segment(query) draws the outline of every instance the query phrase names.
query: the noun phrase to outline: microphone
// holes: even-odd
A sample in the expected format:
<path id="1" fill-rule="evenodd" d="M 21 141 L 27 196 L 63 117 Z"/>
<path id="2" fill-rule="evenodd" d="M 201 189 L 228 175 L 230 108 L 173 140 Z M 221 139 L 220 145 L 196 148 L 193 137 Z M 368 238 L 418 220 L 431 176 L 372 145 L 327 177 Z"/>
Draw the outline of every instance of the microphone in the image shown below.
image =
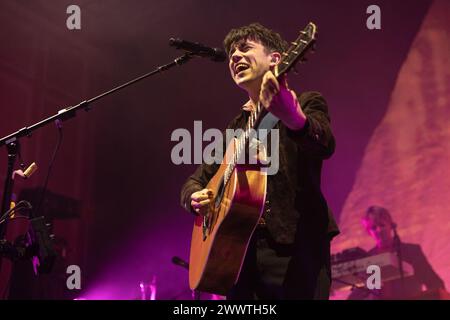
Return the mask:
<path id="1" fill-rule="evenodd" d="M 172 259 L 172 263 L 174 263 L 174 264 L 182 267 L 186 269 L 189 269 L 189 264 L 187 262 L 180 258 L 176 256 L 175 255 Z"/>
<path id="2" fill-rule="evenodd" d="M 224 51 L 218 48 L 209 47 L 197 42 L 193 42 L 187 41 L 177 38 L 169 38 L 169 46 L 173 46 L 177 49 L 181 49 L 196 55 L 203 57 L 210 57 L 212 61 L 221 62 L 225 61 L 227 57 Z"/>

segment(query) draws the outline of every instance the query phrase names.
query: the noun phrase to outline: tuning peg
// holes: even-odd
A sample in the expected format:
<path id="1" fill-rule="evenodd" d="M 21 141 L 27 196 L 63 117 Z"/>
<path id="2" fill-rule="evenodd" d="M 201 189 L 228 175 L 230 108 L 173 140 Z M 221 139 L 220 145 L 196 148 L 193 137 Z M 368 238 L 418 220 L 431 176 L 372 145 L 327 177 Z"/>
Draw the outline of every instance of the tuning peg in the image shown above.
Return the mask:
<path id="1" fill-rule="evenodd" d="M 50 239 L 54 240 L 55 236 L 54 234 L 50 234 L 49 237 Z"/>

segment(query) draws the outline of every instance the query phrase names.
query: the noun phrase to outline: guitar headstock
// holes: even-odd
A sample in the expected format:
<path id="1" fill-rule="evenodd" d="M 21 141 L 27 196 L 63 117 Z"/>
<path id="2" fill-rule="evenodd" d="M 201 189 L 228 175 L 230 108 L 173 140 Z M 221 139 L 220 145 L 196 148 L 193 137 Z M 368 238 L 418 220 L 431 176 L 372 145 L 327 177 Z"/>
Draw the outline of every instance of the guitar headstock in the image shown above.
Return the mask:
<path id="1" fill-rule="evenodd" d="M 275 69 L 275 76 L 278 77 L 287 72 L 292 68 L 293 68 L 298 61 L 303 59 L 307 52 L 312 49 L 315 43 L 317 36 L 317 26 L 313 23 L 311 21 L 299 35 L 295 41 L 291 42 L 291 45 L 287 51 L 283 53 L 282 58 L 280 62 Z"/>

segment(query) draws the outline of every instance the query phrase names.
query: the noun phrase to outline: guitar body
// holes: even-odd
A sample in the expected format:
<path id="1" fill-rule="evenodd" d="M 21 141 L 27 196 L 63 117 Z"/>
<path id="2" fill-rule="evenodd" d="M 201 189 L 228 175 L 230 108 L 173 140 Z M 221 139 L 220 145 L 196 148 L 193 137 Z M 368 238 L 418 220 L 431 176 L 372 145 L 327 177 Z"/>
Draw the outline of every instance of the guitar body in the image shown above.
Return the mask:
<path id="1" fill-rule="evenodd" d="M 204 218 L 200 216 L 196 217 L 193 230 L 190 253 L 189 281 L 191 289 L 225 295 L 237 281 L 251 237 L 262 214 L 265 200 L 267 181 L 267 176 L 260 165 L 254 165 L 236 166 L 233 170 L 227 184 L 223 186 L 223 178 L 226 173 L 227 161 L 224 161 L 208 184 L 206 188 L 213 190 L 213 196 L 208 214 L 209 226 L 205 232 Z M 227 148 L 224 159 L 228 159 L 234 154 L 236 143 L 236 138 Z M 261 150 L 257 155 L 258 159 L 265 159 L 265 151 Z"/>

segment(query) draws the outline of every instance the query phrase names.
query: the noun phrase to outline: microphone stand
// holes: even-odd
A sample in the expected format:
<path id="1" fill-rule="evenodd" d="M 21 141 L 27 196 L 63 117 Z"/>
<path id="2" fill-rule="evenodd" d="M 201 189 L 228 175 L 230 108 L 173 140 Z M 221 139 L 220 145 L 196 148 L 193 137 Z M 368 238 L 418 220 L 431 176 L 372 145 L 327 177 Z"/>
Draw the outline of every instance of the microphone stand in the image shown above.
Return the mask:
<path id="1" fill-rule="evenodd" d="M 394 247 L 397 254 L 398 262 L 398 266 L 400 274 L 402 293 L 403 295 L 404 293 L 404 288 L 405 290 L 404 281 L 404 272 L 403 265 L 402 261 L 403 261 L 402 257 L 401 248 L 401 241 L 399 237 L 396 229 L 396 225 L 394 223 L 393 227 L 394 237 L 393 236 Z"/>
<path id="2" fill-rule="evenodd" d="M 174 263 L 174 264 L 182 267 L 189 271 L 189 263 L 188 263 L 182 259 L 176 256 L 175 255 L 172 259 L 172 263 Z M 192 290 L 191 291 L 191 295 L 193 300 L 201 300 L 201 291 L 194 289 Z"/>
<path id="3" fill-rule="evenodd" d="M 14 183 L 13 176 L 14 168 L 18 153 L 20 152 L 20 145 L 18 140 L 13 140 L 7 143 L 7 171 L 4 186 L 3 196 L 0 214 L 1 215 L 10 209 L 10 205 L 12 196 L 12 192 Z M 0 239 L 2 239 L 4 235 L 4 231 L 5 227 L 0 225 Z M 7 221 L 5 218 L 5 225 Z"/>
<path id="4" fill-rule="evenodd" d="M 15 163 L 19 150 L 19 138 L 26 136 L 30 137 L 33 131 L 48 124 L 48 123 L 56 121 L 64 121 L 75 117 L 78 110 L 83 109 L 88 112 L 91 108 L 90 104 L 126 87 L 153 75 L 167 70 L 176 65 L 180 66 L 190 60 L 196 53 L 194 52 L 186 52 L 184 55 L 177 58 L 175 60 L 168 64 L 160 66 L 153 71 L 145 74 L 88 100 L 83 101 L 76 105 L 67 107 L 58 111 L 58 113 L 30 126 L 27 126 L 11 134 L 0 139 L 0 147 L 7 145 L 8 156 L 7 173 L 5 179 L 0 215 L 7 211 L 10 205 L 12 195 L 13 181 L 12 176 Z M 4 237 L 7 221 L 6 219 L 5 222 L 0 227 L 0 240 Z"/>

